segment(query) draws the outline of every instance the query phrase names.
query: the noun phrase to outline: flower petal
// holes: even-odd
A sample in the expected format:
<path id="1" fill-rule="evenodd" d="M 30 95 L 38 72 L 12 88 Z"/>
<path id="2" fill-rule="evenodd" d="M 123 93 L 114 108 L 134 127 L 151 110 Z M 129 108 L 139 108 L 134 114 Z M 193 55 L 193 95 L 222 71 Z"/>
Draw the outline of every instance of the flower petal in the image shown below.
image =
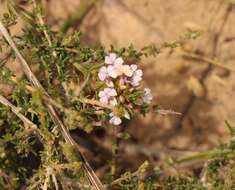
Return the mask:
<path id="1" fill-rule="evenodd" d="M 103 97 L 105 93 L 104 91 L 100 91 L 98 95 L 99 97 Z"/>
<path id="2" fill-rule="evenodd" d="M 114 119 L 113 124 L 116 125 L 120 125 L 122 122 L 122 120 L 118 117 L 115 116 Z"/>
<path id="3" fill-rule="evenodd" d="M 124 62 L 124 60 L 120 57 L 118 57 L 114 62 L 114 64 L 123 64 Z"/>
<path id="4" fill-rule="evenodd" d="M 107 56 L 105 56 L 105 63 L 108 64 L 114 64 L 115 61 L 117 56 L 115 53 L 111 53 Z"/>
<path id="5" fill-rule="evenodd" d="M 151 95 L 151 90 L 149 88 L 145 88 L 144 91 L 144 96 L 142 98 L 144 103 L 150 104 L 153 98 L 152 93 Z"/>
<path id="6" fill-rule="evenodd" d="M 117 96 L 117 93 L 115 89 L 111 88 L 108 89 L 110 89 L 108 93 L 109 96 Z"/>
<path id="7" fill-rule="evenodd" d="M 140 69 L 139 69 L 135 71 L 135 74 L 139 76 L 143 76 L 143 71 Z"/>
<path id="8" fill-rule="evenodd" d="M 98 76 L 101 81 L 104 81 L 107 77 L 108 75 L 107 68 L 103 66 L 104 67 L 101 67 L 99 71 Z"/>
<path id="9" fill-rule="evenodd" d="M 129 120 L 130 119 L 130 115 L 126 110 L 125 112 L 124 117 Z"/>
<path id="10" fill-rule="evenodd" d="M 118 117 L 113 114 L 111 115 L 113 115 L 110 120 L 109 119 L 110 124 L 116 125 L 120 125 L 122 122 L 121 118 Z"/>
<path id="11" fill-rule="evenodd" d="M 119 72 L 117 70 L 114 66 L 108 66 L 107 71 L 108 75 L 113 78 L 117 78 L 119 76 Z"/>
<path id="12" fill-rule="evenodd" d="M 133 75 L 133 71 L 129 65 L 123 65 L 121 69 L 122 70 L 122 74 L 127 75 L 125 76 L 131 77 Z"/>
<path id="13" fill-rule="evenodd" d="M 130 65 L 130 66 L 132 70 L 132 71 L 136 71 L 137 69 L 137 65 L 135 64 L 134 64 Z"/>

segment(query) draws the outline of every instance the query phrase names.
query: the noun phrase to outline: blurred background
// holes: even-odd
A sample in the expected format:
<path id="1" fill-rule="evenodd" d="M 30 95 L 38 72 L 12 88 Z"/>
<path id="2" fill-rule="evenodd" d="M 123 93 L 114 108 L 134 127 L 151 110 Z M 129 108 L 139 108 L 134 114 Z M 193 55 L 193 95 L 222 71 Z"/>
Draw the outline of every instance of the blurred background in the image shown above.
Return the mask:
<path id="1" fill-rule="evenodd" d="M 147 159 L 154 163 L 159 162 L 169 156 L 177 156 L 189 151 L 203 151 L 227 141 L 229 137 L 229 133 L 224 121 L 228 121 L 233 127 L 235 123 L 235 8 L 234 3 L 224 0 L 147 0 L 44 0 L 43 4 L 45 12 L 45 21 L 55 30 L 63 27 L 64 31 L 82 30 L 82 42 L 84 46 L 95 46 L 100 44 L 109 48 L 111 44 L 118 47 L 126 47 L 132 44 L 138 49 L 153 43 L 159 46 L 165 42 L 171 42 L 176 41 L 189 31 L 199 31 L 201 35 L 194 40 L 185 41 L 181 47 L 173 50 L 165 49 L 156 57 L 143 59 L 139 66 L 144 70 L 144 77 L 145 85 L 152 89 L 155 102 L 165 109 L 170 109 L 183 114 L 173 115 L 151 114 L 145 117 L 136 116 L 131 122 L 126 124 L 125 128 L 131 136 L 129 140 L 121 143 L 120 156 L 120 162 L 123 162 L 127 169 L 135 170 L 143 161 Z M 98 131 L 93 134 L 93 141 L 103 147 L 105 153 L 109 154 L 112 136 L 107 135 L 104 131 Z M 99 156 L 100 151 L 94 151 L 90 161 Z M 19 32 L 22 26 L 20 22 L 14 29 L 14 33 Z M 97 169 L 100 174 L 105 166 L 101 164 Z M 4 12 L 4 3 L 1 3 L 0 12 Z M 18 0 L 19 4 L 24 5 L 25 1 Z M 15 70 L 20 69 L 14 66 Z"/>

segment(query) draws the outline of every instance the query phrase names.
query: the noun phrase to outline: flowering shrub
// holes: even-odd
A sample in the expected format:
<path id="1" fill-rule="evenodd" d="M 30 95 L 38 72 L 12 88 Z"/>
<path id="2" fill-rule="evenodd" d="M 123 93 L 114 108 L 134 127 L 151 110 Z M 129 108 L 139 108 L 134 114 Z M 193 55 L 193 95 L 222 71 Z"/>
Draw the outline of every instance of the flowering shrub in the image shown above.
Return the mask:
<path id="1" fill-rule="evenodd" d="M 136 65 L 140 60 L 141 56 L 148 54 L 148 48 L 138 51 L 132 47 L 120 49 L 111 48 L 109 54 L 103 47 L 93 48 L 82 47 L 80 43 L 80 33 L 78 32 L 62 37 L 60 33 L 50 31 L 44 24 L 36 3 L 33 0 L 34 12 L 30 13 L 15 4 L 11 5 L 10 14 L 6 13 L 2 21 L 4 25 L 0 22 L 0 30 L 5 40 L 1 40 L 2 49 L 10 48 L 14 51 L 4 52 L 6 56 L 1 61 L 0 82 L 12 87 L 11 96 L 7 99 L 1 94 L 0 99 L 2 112 L 1 113 L 1 141 L 2 146 L 0 163 L 1 167 L 0 173 L 5 173 L 0 182 L 1 187 L 6 186 L 10 189 L 16 189 L 24 184 L 30 189 L 42 187 L 46 190 L 50 185 L 50 178 L 52 177 L 55 188 L 63 188 L 64 182 L 57 181 L 66 179 L 66 183 L 71 183 L 71 180 L 77 179 L 82 184 L 87 184 L 96 189 L 105 189 L 104 185 L 100 181 L 84 157 L 80 147 L 70 134 L 70 130 L 80 129 L 89 133 L 99 127 L 113 125 L 121 125 L 124 119 L 130 119 L 133 114 L 138 112 L 144 114 L 155 108 L 151 103 L 152 97 L 150 89 L 141 87 L 143 71 Z M 27 21 L 23 33 L 19 36 L 11 36 L 6 28 L 10 29 L 11 26 L 17 23 L 17 12 Z M 12 59 L 17 59 L 21 66 L 26 78 L 17 78 L 5 64 Z M 40 63 L 39 69 L 33 72 L 30 67 L 31 61 Z M 25 159 L 33 159 L 27 169 Z M 15 179 L 14 183 L 8 182 L 8 175 Z M 12 168 L 13 159 L 18 159 L 14 166 L 16 170 Z M 81 187 L 75 184 L 69 186 L 74 188 Z M 18 118 L 10 119 L 14 114 Z M 6 125 L 14 126 L 6 129 Z M 11 110 L 8 116 L 8 106 Z M 67 175 L 68 170 L 72 176 Z"/>

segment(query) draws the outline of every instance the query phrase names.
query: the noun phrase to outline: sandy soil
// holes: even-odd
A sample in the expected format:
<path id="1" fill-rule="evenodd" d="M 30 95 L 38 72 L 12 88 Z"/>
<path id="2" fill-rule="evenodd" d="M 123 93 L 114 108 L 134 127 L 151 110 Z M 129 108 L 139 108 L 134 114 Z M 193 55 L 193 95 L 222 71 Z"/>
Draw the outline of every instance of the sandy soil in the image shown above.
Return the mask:
<path id="1" fill-rule="evenodd" d="M 225 126 L 225 120 L 229 121 L 233 125 L 235 121 L 235 104 L 232 102 L 235 84 L 235 73 L 208 64 L 201 61 L 197 61 L 183 58 L 178 50 L 172 54 L 166 51 L 155 58 L 143 60 L 141 64 L 145 74 L 145 83 L 153 90 L 155 97 L 155 101 L 165 108 L 181 112 L 183 116 L 162 116 L 153 114 L 145 118 L 136 118 L 128 129 L 133 136 L 140 142 L 152 147 L 171 147 L 183 149 L 199 150 L 208 148 L 225 141 L 228 136 L 228 132 Z M 162 0 L 146 0 L 142 1 L 130 0 L 121 1 L 117 0 L 104 0 L 102 3 L 98 4 L 94 11 L 89 15 L 83 23 L 82 28 L 87 37 L 89 43 L 99 42 L 107 46 L 111 44 L 119 46 L 126 46 L 133 44 L 139 48 L 151 43 L 161 44 L 166 41 L 172 41 L 177 39 L 189 29 L 196 29 L 202 31 L 201 37 L 195 41 L 185 44 L 185 48 L 191 52 L 200 52 L 204 56 L 214 60 L 218 60 L 222 64 L 235 68 L 233 56 L 234 42 L 231 40 L 235 34 L 233 27 L 235 21 L 234 17 L 235 13 L 233 8 L 229 8 L 229 5 L 223 1 L 209 1 L 201 0 L 197 1 L 187 0 L 166 1 Z"/>

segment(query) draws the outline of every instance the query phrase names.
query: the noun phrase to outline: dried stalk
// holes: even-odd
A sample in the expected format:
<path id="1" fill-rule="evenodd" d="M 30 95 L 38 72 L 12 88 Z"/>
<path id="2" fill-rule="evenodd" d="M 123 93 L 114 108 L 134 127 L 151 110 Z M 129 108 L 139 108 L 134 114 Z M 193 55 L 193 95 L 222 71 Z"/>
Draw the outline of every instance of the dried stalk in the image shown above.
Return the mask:
<path id="1" fill-rule="evenodd" d="M 54 184 L 56 190 L 59 190 L 59 187 L 55 174 L 52 174 L 52 180 Z"/>
<path id="2" fill-rule="evenodd" d="M 231 72 L 235 72 L 235 69 L 221 63 L 217 61 L 212 59 L 205 56 L 202 56 L 195 53 L 191 53 L 184 52 L 180 53 L 183 57 L 197 60 L 202 61 L 204 62 L 212 65 L 226 70 Z"/>
<path id="3" fill-rule="evenodd" d="M 47 106 L 49 114 L 50 114 L 51 118 L 55 124 L 59 127 L 62 134 L 66 142 L 68 143 L 76 150 L 80 157 L 83 163 L 83 168 L 92 186 L 97 190 L 103 190 L 104 188 L 101 182 L 81 152 L 79 146 L 74 140 L 71 136 L 68 130 L 68 127 L 63 123 L 58 114 L 54 108 L 55 107 L 48 102 L 47 102 L 46 106 Z M 21 64 L 22 69 L 24 73 L 27 77 L 31 84 L 37 88 L 42 90 L 44 92 L 48 99 L 52 99 L 51 98 L 47 93 L 36 77 L 31 70 L 28 64 L 24 58 L 19 51 L 10 35 L 7 30 L 4 26 L 0 20 L 0 30 L 3 35 L 11 47 L 14 51 Z"/>
<path id="4" fill-rule="evenodd" d="M 47 168 L 46 176 L 42 190 L 48 190 L 48 184 L 50 180 L 51 170 L 50 168 Z"/>

